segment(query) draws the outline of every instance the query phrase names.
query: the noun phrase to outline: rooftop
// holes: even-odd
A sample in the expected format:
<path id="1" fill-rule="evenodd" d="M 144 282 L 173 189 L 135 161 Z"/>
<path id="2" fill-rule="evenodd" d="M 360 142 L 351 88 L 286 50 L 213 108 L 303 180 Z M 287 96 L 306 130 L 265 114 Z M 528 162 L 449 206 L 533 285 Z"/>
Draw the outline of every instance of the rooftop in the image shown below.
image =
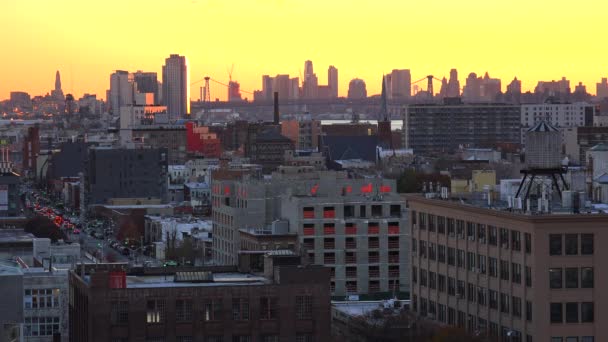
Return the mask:
<path id="1" fill-rule="evenodd" d="M 176 274 L 158 275 L 126 275 L 126 285 L 127 289 L 153 288 L 193 287 L 205 287 L 228 286 L 243 286 L 262 285 L 271 283 L 270 280 L 264 277 L 246 273 L 229 272 L 225 273 L 213 273 L 207 276 L 210 278 L 206 281 L 202 281 L 196 277 L 185 277 L 178 272 L 176 281 Z M 90 276 L 86 275 L 84 279 L 88 284 L 90 281 Z"/>
<path id="2" fill-rule="evenodd" d="M 0 229 L 0 242 L 29 242 L 36 238 L 32 233 L 28 233 L 21 229 Z"/>

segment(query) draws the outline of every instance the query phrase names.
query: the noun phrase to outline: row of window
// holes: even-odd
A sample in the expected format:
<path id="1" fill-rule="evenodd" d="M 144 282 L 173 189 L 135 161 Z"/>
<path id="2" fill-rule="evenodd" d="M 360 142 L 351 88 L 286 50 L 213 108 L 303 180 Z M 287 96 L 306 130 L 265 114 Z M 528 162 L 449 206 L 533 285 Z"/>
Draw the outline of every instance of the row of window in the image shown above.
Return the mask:
<path id="1" fill-rule="evenodd" d="M 223 302 L 221 298 L 208 299 L 203 301 L 201 309 L 201 314 L 203 321 L 219 321 L 225 319 L 223 315 L 224 311 Z M 166 323 L 166 301 L 162 299 L 156 300 L 148 300 L 146 308 L 146 323 Z M 249 298 L 232 298 L 231 305 L 231 320 L 251 320 L 250 303 Z M 278 309 L 278 297 L 261 297 L 259 304 L 259 319 L 270 320 L 277 319 Z M 127 324 L 129 319 L 129 305 L 128 301 L 113 301 L 111 304 L 111 322 L 116 325 Z M 194 311 L 192 299 L 178 299 L 175 303 L 175 320 L 178 322 L 189 322 L 193 320 Z M 296 319 L 305 320 L 312 319 L 312 296 L 296 296 Z"/>
<path id="2" fill-rule="evenodd" d="M 550 287 L 551 289 L 572 288 L 594 288 L 594 269 L 591 267 L 584 267 L 580 268 L 549 268 Z"/>
<path id="3" fill-rule="evenodd" d="M 413 223 L 412 228 L 416 226 L 423 231 L 427 229 L 431 232 L 435 232 L 453 237 L 457 237 L 461 239 L 467 239 L 470 241 L 476 241 L 482 244 L 487 244 L 517 251 L 522 251 L 522 235 L 520 231 L 503 228 L 498 228 L 494 226 L 469 222 L 451 218 L 424 213 L 417 213 L 412 211 L 411 218 Z M 524 251 L 528 254 L 532 252 L 532 239 L 530 233 L 523 233 L 524 243 Z"/>
<path id="4" fill-rule="evenodd" d="M 593 336 L 581 336 L 580 338 L 577 336 L 570 336 L 568 337 L 551 337 L 551 342 L 595 342 L 595 340 Z"/>
<path id="5" fill-rule="evenodd" d="M 413 237 L 412 242 L 412 252 L 423 258 L 427 258 L 431 260 L 457 267 L 482 274 L 487 274 L 491 277 L 499 278 L 508 282 L 510 280 L 514 283 L 521 284 L 522 278 L 522 268 L 521 264 L 500 260 L 500 265 L 497 258 L 496 258 L 470 252 L 466 252 L 463 250 L 436 244 L 429 242 L 427 247 L 427 241 L 420 240 L 419 243 Z M 532 287 L 532 271 L 529 266 L 525 266 L 525 286 Z"/>
<path id="6" fill-rule="evenodd" d="M 399 236 L 395 236 L 381 237 L 373 236 L 367 238 L 367 249 L 375 249 L 380 248 L 380 239 L 387 241 L 387 245 L 389 249 L 399 249 Z M 336 249 L 336 238 L 323 238 L 323 243 L 322 247 L 319 242 L 315 247 L 315 238 L 304 238 L 302 242 L 304 249 L 310 250 L 319 249 Z M 353 237 L 338 237 L 338 240 L 342 240 L 344 243 L 344 249 L 355 249 L 363 247 L 357 244 L 357 238 Z M 317 241 L 321 241 L 319 238 Z"/>
<path id="7" fill-rule="evenodd" d="M 390 204 L 388 212 L 383 209 L 383 205 L 371 205 L 370 211 L 371 217 L 401 217 L 401 205 L 395 204 Z M 336 218 L 336 210 L 334 206 L 324 206 L 322 213 L 322 218 Z M 312 219 L 317 218 L 315 214 L 315 207 L 305 207 L 302 209 L 303 219 Z M 355 205 L 344 205 L 344 218 L 351 218 L 355 217 Z M 359 213 L 358 217 L 363 218 L 368 218 L 367 205 L 359 205 Z"/>
<path id="8" fill-rule="evenodd" d="M 549 251 L 551 256 L 566 255 L 592 255 L 594 252 L 594 234 L 549 234 Z"/>
<path id="9" fill-rule="evenodd" d="M 47 308 L 54 308 L 59 307 L 60 289 L 56 288 L 52 289 L 30 289 L 24 290 L 24 308 L 28 309 Z"/>
<path id="10" fill-rule="evenodd" d="M 358 253 L 354 252 L 344 252 L 344 257 L 343 264 L 355 264 L 364 263 L 369 264 L 380 263 L 380 253 L 377 251 L 373 251 L 367 252 L 368 256 L 367 260 L 361 260 L 356 257 Z M 336 253 L 332 252 L 323 253 L 323 265 L 329 265 L 336 264 Z M 399 251 L 388 251 L 388 263 L 400 263 L 399 256 Z M 315 260 L 313 252 L 308 254 L 310 260 Z"/>
<path id="11" fill-rule="evenodd" d="M 418 298 L 413 294 L 412 301 L 413 310 L 417 312 L 422 316 L 428 317 L 437 321 L 461 328 L 466 328 L 468 332 L 478 335 L 494 337 L 500 337 L 502 341 L 517 342 L 522 342 L 522 337 L 519 331 L 504 326 L 500 326 L 495 322 L 489 321 L 481 317 L 475 316 L 445 305 L 424 298 L 420 298 L 420 305 L 418 305 Z M 525 342 L 532 342 L 532 337 L 527 334 Z"/>
<path id="12" fill-rule="evenodd" d="M 323 230 L 317 234 L 315 230 L 315 223 L 304 223 L 302 227 L 303 235 L 307 236 L 320 235 L 320 234 L 327 235 L 335 235 L 336 232 L 341 233 L 336 227 L 335 223 L 323 223 Z M 344 225 L 344 229 L 343 234 L 350 235 L 357 235 L 357 227 L 356 223 L 350 222 L 345 222 Z M 380 234 L 380 222 L 368 222 L 366 234 Z M 387 234 L 399 234 L 400 230 L 400 226 L 399 222 L 387 222 Z"/>
<path id="13" fill-rule="evenodd" d="M 347 294 L 355 294 L 360 293 L 357 287 L 359 283 L 355 280 L 348 280 L 344 282 L 345 288 Z M 367 293 L 374 293 L 381 292 L 380 285 L 380 281 L 376 280 L 369 280 L 368 285 Z M 388 289 L 392 292 L 401 291 L 399 279 L 388 279 Z M 335 292 L 335 281 L 330 281 L 330 292 L 333 293 Z"/>
<path id="14" fill-rule="evenodd" d="M 433 272 L 429 272 L 429 277 L 427 281 L 426 271 L 421 270 L 420 277 L 420 285 L 443 292 L 447 292 L 448 295 L 455 296 L 460 299 L 465 299 L 472 303 L 476 303 L 481 306 L 487 306 L 492 309 L 497 310 L 503 313 L 507 314 L 511 313 L 514 317 L 522 318 L 522 298 L 515 296 L 510 296 L 507 294 L 488 289 L 450 277 L 446 277 L 443 275 L 437 275 Z M 532 302 L 526 301 L 525 306 L 526 320 L 532 321 Z M 412 282 L 416 283 L 417 279 L 413 277 Z"/>
<path id="15" fill-rule="evenodd" d="M 26 317 L 24 327 L 24 336 L 52 336 L 54 332 L 59 332 L 60 322 L 60 317 Z"/>
<path id="16" fill-rule="evenodd" d="M 550 322 L 559 324 L 566 323 L 594 323 L 594 302 L 578 302 L 556 303 L 550 303 Z"/>

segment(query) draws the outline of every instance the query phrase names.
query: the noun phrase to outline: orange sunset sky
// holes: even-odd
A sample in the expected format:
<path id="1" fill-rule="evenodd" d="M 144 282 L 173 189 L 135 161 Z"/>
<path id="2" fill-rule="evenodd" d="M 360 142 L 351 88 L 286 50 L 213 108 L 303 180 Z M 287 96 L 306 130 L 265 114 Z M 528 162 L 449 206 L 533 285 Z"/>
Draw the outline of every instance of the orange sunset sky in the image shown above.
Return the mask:
<path id="1" fill-rule="evenodd" d="M 64 92 L 80 97 L 85 91 L 104 99 L 111 72 L 116 69 L 154 71 L 160 73 L 165 57 L 174 52 L 188 57 L 193 82 L 207 75 L 224 82 L 228 79 L 227 69 L 234 63 L 233 78 L 241 83 L 241 90 L 253 91 L 261 88 L 261 75 L 283 73 L 299 76 L 306 58 L 313 61 L 320 84 L 327 84 L 327 66 L 334 65 L 339 69 L 340 96 L 346 95 L 349 80 L 358 76 L 367 82 L 368 94 L 380 93 L 381 74 L 396 68 L 411 68 L 413 81 L 432 73 L 439 78 L 449 75 L 449 68 L 457 68 L 462 86 L 468 73 L 474 72 L 502 78 L 503 90 L 515 75 L 522 80 L 524 90 L 533 89 L 537 80 L 570 79 L 572 88 L 580 81 L 586 84 L 588 92 L 595 93 L 595 83 L 608 75 L 605 16 L 608 11 L 608 2 L 595 0 L 566 1 L 562 0 L 396 0 L 243 0 L 78 0 L 0 0 L 0 35 L 2 43 L 0 70 L 0 99 L 7 99 L 11 90 L 28 91 L 32 96 L 45 94 L 53 88 L 56 69 L 61 71 Z M 227 89 L 212 82 L 211 97 L 225 99 Z M 192 87 L 193 100 L 198 99 L 200 83 Z"/>

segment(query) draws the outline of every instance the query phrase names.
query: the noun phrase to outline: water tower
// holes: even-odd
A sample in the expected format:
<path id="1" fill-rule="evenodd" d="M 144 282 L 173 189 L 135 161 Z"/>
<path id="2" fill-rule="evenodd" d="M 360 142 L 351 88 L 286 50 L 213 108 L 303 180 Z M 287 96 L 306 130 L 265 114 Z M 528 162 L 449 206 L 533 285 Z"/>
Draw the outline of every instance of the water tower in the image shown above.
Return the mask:
<path id="1" fill-rule="evenodd" d="M 568 186 L 563 176 L 566 170 L 562 164 L 561 152 L 562 148 L 561 132 L 557 129 L 548 123 L 541 121 L 526 131 L 526 168 L 520 171 L 524 176 L 517 192 L 516 197 L 521 197 L 525 201 L 528 197 L 535 180 L 544 182 L 547 178 L 551 181 L 552 185 L 557 191 L 560 197 L 562 196 L 562 190 L 568 190 Z"/>

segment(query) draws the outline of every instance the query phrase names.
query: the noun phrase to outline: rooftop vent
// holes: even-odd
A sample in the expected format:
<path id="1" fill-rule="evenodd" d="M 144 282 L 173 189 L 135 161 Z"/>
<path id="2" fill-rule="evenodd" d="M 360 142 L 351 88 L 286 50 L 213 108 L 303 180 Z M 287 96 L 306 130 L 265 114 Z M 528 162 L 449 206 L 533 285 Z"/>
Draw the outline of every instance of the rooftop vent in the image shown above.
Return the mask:
<path id="1" fill-rule="evenodd" d="M 212 272 L 204 271 L 193 271 L 189 272 L 175 272 L 174 282 L 202 283 L 213 282 L 213 276 Z"/>

